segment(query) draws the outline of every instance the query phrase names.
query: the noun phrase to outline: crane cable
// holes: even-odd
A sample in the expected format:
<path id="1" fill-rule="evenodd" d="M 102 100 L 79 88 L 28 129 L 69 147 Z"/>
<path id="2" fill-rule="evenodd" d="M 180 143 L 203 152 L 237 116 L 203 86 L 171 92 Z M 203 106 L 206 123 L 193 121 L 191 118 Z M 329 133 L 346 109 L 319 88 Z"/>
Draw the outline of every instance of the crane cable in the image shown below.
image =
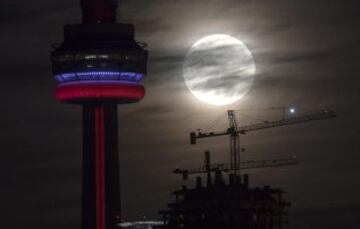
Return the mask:
<path id="1" fill-rule="evenodd" d="M 256 117 L 241 113 L 235 110 L 235 113 L 242 116 L 252 119 L 257 120 L 255 121 L 267 122 L 267 120 L 264 120 Z"/>
<path id="2" fill-rule="evenodd" d="M 224 114 L 222 113 L 217 117 L 205 128 L 202 130 L 208 131 L 215 127 L 221 120 L 222 119 L 224 118 Z"/>

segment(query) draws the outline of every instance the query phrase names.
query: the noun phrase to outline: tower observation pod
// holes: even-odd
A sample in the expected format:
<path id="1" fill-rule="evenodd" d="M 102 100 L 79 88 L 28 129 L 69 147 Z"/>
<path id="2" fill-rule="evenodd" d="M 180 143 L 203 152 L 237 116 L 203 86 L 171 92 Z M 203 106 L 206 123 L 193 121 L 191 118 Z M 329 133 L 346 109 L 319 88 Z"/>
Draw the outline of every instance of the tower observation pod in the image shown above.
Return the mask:
<path id="1" fill-rule="evenodd" d="M 115 229 L 122 220 L 122 215 L 120 203 L 120 191 L 118 158 L 117 105 L 137 102 L 144 97 L 145 91 L 140 82 L 146 73 L 146 66 L 148 54 L 142 45 L 136 42 L 134 36 L 134 26 L 129 24 L 116 23 L 116 11 L 117 5 L 116 0 L 81 0 L 82 16 L 82 24 L 66 25 L 64 29 L 64 41 L 58 45 L 54 45 L 51 53 L 52 69 L 54 77 L 58 83 L 55 92 L 55 96 L 57 100 L 64 103 L 81 105 L 83 109 L 83 158 L 82 181 L 82 229 Z"/>

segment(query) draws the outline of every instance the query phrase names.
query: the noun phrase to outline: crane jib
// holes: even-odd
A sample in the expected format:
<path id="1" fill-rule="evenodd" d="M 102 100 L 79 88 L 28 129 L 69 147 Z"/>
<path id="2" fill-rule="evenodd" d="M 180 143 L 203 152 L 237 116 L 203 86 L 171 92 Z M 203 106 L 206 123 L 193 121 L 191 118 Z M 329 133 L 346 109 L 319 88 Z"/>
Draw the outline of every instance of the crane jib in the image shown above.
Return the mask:
<path id="1" fill-rule="evenodd" d="M 337 116 L 335 111 L 324 111 L 323 112 L 315 113 L 299 116 L 282 119 L 273 121 L 269 121 L 261 122 L 245 126 L 237 127 L 235 133 L 240 134 L 245 134 L 246 132 L 258 130 L 271 128 L 289 125 L 298 124 L 306 122 L 314 121 L 319 120 L 331 118 L 335 118 Z M 196 139 L 212 137 L 228 135 L 234 133 L 228 129 L 224 131 L 206 132 L 190 132 L 190 144 L 196 144 Z"/>

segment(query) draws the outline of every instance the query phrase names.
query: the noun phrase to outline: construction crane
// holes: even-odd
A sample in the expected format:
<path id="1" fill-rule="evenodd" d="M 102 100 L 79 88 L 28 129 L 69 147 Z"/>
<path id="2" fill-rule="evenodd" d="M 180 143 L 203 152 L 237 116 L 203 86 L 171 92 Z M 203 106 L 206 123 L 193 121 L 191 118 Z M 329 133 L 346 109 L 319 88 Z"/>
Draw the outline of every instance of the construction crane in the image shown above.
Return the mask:
<path id="1" fill-rule="evenodd" d="M 321 112 L 308 114 L 300 116 L 295 116 L 281 119 L 273 121 L 262 121 L 254 124 L 242 126 L 238 126 L 234 110 L 229 110 L 228 113 L 229 124 L 229 128 L 223 131 L 207 132 L 202 132 L 199 129 L 198 132 L 190 132 L 190 143 L 195 145 L 198 139 L 229 135 L 230 145 L 230 162 L 229 169 L 235 174 L 239 174 L 241 168 L 240 157 L 240 135 L 248 132 L 271 128 L 302 123 L 307 122 L 326 119 L 333 118 L 337 117 L 335 111 L 330 111 L 326 110 Z"/>
<path id="2" fill-rule="evenodd" d="M 202 174 L 207 173 L 207 179 L 208 183 L 211 183 L 211 172 L 228 172 L 232 170 L 231 165 L 226 163 L 216 164 L 211 164 L 210 157 L 210 152 L 206 150 L 205 155 L 204 166 L 199 168 L 191 169 L 184 169 L 176 168 L 173 172 L 176 174 L 180 174 L 183 176 L 183 180 L 188 180 L 188 175 L 193 174 Z M 298 164 L 298 159 L 294 156 L 290 158 L 267 160 L 255 160 L 243 162 L 240 163 L 240 170 L 244 170 L 261 168 L 274 167 L 292 165 Z"/>

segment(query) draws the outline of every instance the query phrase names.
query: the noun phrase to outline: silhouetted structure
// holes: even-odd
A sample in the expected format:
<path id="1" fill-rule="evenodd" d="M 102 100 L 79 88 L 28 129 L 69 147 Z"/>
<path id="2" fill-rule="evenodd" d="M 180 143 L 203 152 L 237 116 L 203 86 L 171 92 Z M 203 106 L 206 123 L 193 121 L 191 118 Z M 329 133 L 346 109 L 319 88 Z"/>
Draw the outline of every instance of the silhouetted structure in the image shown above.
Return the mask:
<path id="1" fill-rule="evenodd" d="M 239 229 L 270 229 L 281 228 L 286 223 L 285 216 L 285 208 L 291 205 L 289 202 L 284 201 L 282 195 L 284 192 L 279 189 L 275 189 L 268 186 L 261 188 L 249 188 L 249 178 L 248 174 L 241 176 L 233 173 L 229 174 L 228 182 L 225 181 L 221 170 L 212 170 L 210 166 L 205 166 L 207 169 L 207 183 L 203 186 L 201 177 L 196 177 L 196 187 L 188 189 L 185 185 L 181 189 L 174 192 L 176 202 L 168 204 L 168 209 L 160 212 L 163 216 L 164 220 L 164 225 L 157 228 L 178 229 L 182 228 L 187 229 Z M 208 153 L 205 156 L 209 158 Z M 211 161 L 207 158 L 206 161 Z"/>
<path id="2" fill-rule="evenodd" d="M 283 107 L 283 118 L 278 120 L 270 121 L 263 121 L 244 126 L 239 126 L 237 122 L 234 109 L 228 111 L 229 126 L 226 130 L 210 132 L 202 132 L 200 129 L 196 132 L 190 132 L 190 143 L 195 145 L 198 139 L 215 137 L 220 136 L 230 136 L 230 163 L 216 164 L 210 164 L 210 153 L 205 151 L 205 162 L 203 167 L 190 169 L 175 169 L 174 173 L 181 174 L 185 181 L 190 174 L 207 174 L 207 179 L 206 186 L 202 185 L 201 177 L 197 177 L 195 188 L 189 189 L 185 186 L 181 189 L 174 192 L 175 197 L 175 202 L 168 205 L 168 209 L 161 211 L 164 218 L 164 225 L 159 228 L 178 229 L 178 228 L 193 229 L 236 229 L 268 229 L 281 228 L 286 223 L 285 216 L 285 207 L 291 206 L 289 202 L 283 201 L 282 195 L 284 191 L 266 186 L 262 188 L 250 188 L 248 174 L 240 176 L 240 170 L 248 169 L 272 167 L 284 166 L 297 164 L 296 157 L 281 159 L 248 161 L 242 162 L 240 156 L 241 151 L 240 142 L 240 135 L 248 132 L 253 131 L 326 119 L 335 118 L 337 114 L 333 111 L 324 111 L 298 116 L 292 115 L 286 118 L 285 111 Z M 225 172 L 229 172 L 229 179 L 226 183 L 223 174 Z M 212 173 L 214 173 L 214 181 L 212 181 Z"/>
<path id="3" fill-rule="evenodd" d="M 158 228 L 177 229 L 261 229 L 269 229 L 282 228 L 286 222 L 285 217 L 285 208 L 291 204 L 283 200 L 282 194 L 285 192 L 280 189 L 275 189 L 268 186 L 252 188 L 249 187 L 249 175 L 240 176 L 240 170 L 248 169 L 296 165 L 297 161 L 296 157 L 281 159 L 246 161 L 244 162 L 240 160 L 240 135 L 253 131 L 313 121 L 337 117 L 334 111 L 324 111 L 298 116 L 292 116 L 286 117 L 283 113 L 283 118 L 278 120 L 270 121 L 263 121 L 253 124 L 240 127 L 237 123 L 234 109 L 228 111 L 229 126 L 226 130 L 211 132 L 203 132 L 200 130 L 190 133 L 190 143 L 195 145 L 198 139 L 222 136 L 230 136 L 230 163 L 215 164 L 211 164 L 209 151 L 205 152 L 205 162 L 202 167 L 190 169 L 182 169 L 178 168 L 174 170 L 174 174 L 181 174 L 184 180 L 187 180 L 190 174 L 206 174 L 207 179 L 205 187 L 202 183 L 201 177 L 197 177 L 196 182 L 196 187 L 188 189 L 185 185 L 181 189 L 174 192 L 176 202 L 168 204 L 168 209 L 160 212 L 163 216 L 164 220 L 164 225 Z M 229 172 L 228 182 L 226 182 L 223 176 L 223 172 Z"/>
<path id="4" fill-rule="evenodd" d="M 142 99 L 145 93 L 143 86 L 139 83 L 146 73 L 147 51 L 134 40 L 134 26 L 130 24 L 124 24 L 116 23 L 116 0 L 81 0 L 81 6 L 83 14 L 83 20 L 81 24 L 68 25 L 64 26 L 64 41 L 59 45 L 54 45 L 51 55 L 53 75 L 59 84 L 56 89 L 55 95 L 57 100 L 61 102 L 83 105 L 83 164 L 82 187 L 82 229 L 112 229 L 117 228 L 121 218 L 118 158 L 117 104 L 130 103 L 136 102 Z"/>

